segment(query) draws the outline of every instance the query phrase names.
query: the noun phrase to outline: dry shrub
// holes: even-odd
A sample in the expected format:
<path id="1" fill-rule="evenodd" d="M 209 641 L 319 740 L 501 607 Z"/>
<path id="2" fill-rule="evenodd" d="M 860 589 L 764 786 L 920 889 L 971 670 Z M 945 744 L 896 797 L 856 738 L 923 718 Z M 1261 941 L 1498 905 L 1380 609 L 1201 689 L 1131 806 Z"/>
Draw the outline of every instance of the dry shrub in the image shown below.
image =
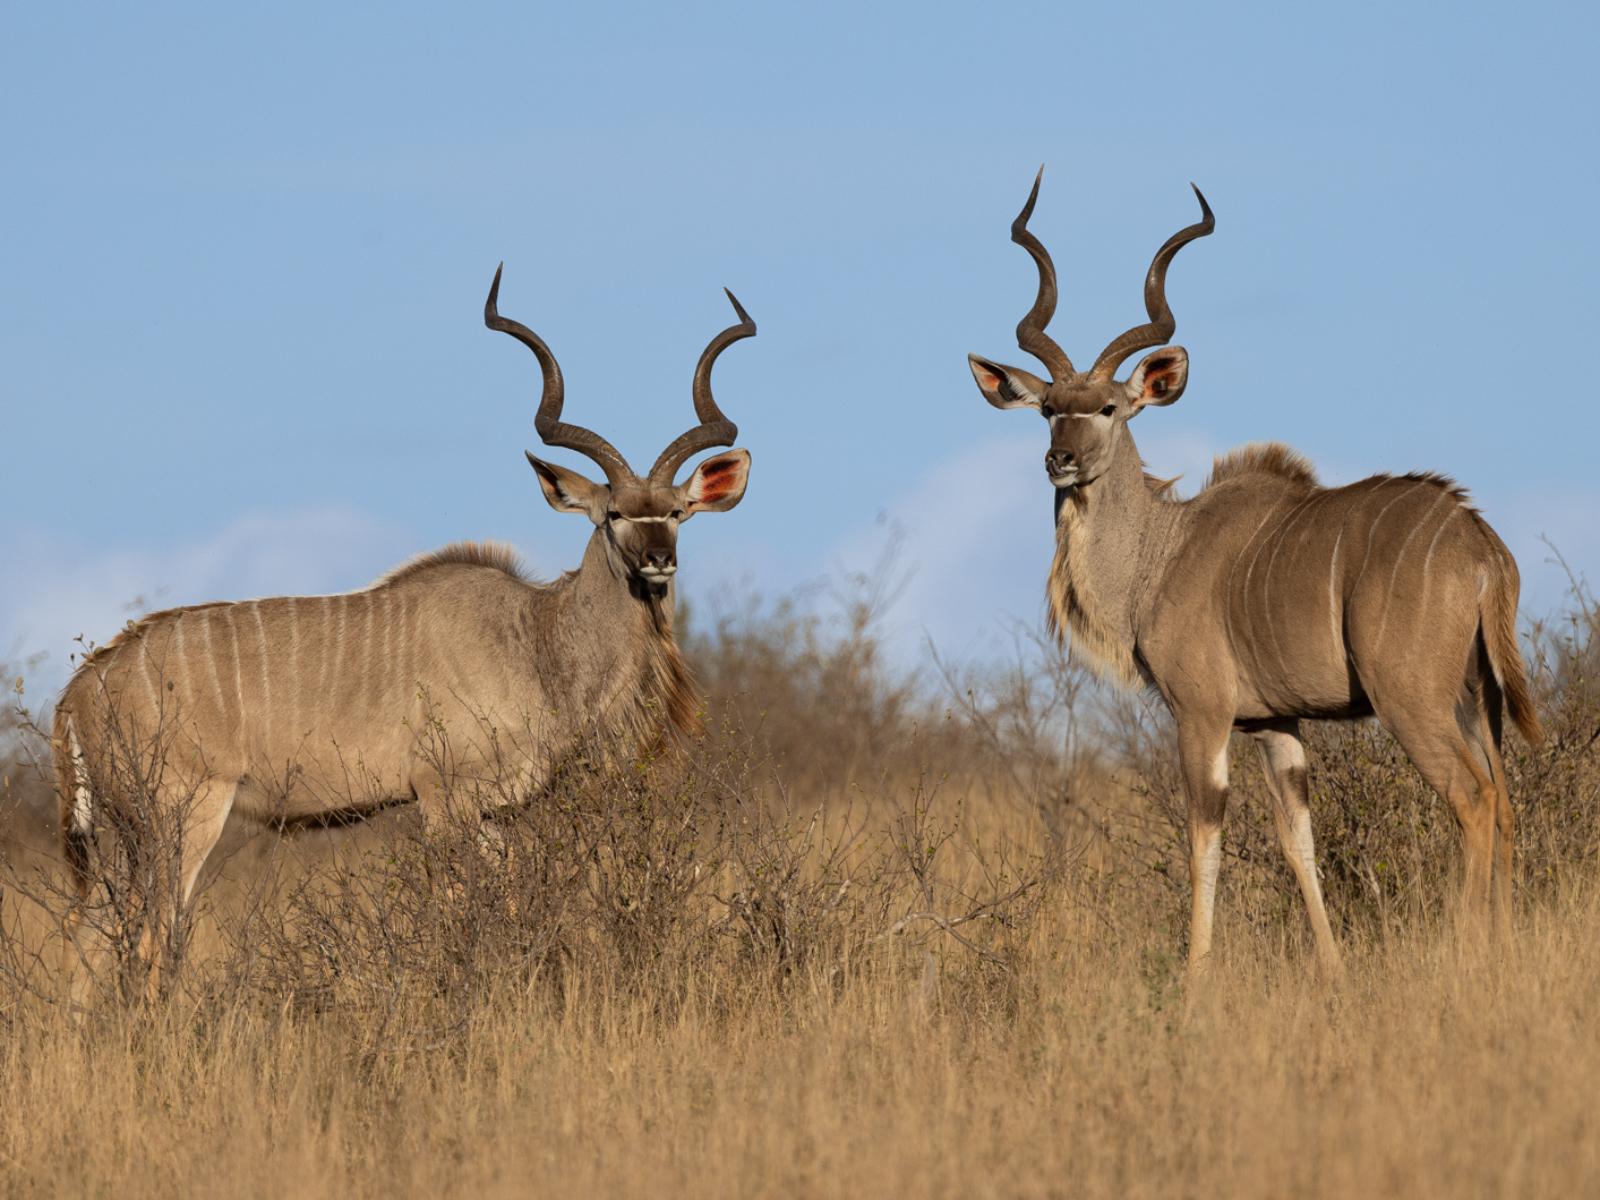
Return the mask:
<path id="1" fill-rule="evenodd" d="M 1169 724 L 1148 697 L 1103 693 L 1051 647 L 1020 637 L 1013 661 L 896 672 L 880 650 L 870 596 L 847 597 L 838 617 L 753 603 L 685 640 L 707 689 L 712 736 L 686 754 L 641 761 L 603 747 L 563 770 L 547 794 L 486 824 L 473 816 L 428 833 L 407 813 L 289 835 L 232 830 L 162 1000 L 147 1004 L 112 985 L 86 1020 L 45 987 L 53 912 L 14 901 L 40 877 L 13 852 L 0 1053 L 0 1147 L 14 1191 L 36 1194 L 215 1192 L 326 1194 L 960 1194 L 1574 1194 L 1600 1171 L 1595 973 L 1596 611 L 1582 595 L 1566 621 L 1533 631 L 1534 667 L 1549 740 L 1538 752 L 1507 742 L 1521 826 L 1519 953 L 1499 960 L 1454 943 L 1437 915 L 1460 857 L 1449 816 L 1374 724 L 1311 726 L 1313 803 L 1330 903 L 1349 945 L 1351 987 L 1331 998 L 1314 975 L 1298 893 L 1282 864 L 1252 748 L 1238 746 L 1213 989 L 1185 1024 L 1178 1001 L 1187 882 L 1182 803 Z M 17 795 L 37 797 L 38 740 L 13 723 L 5 767 Z M 494 776 L 462 787 L 461 812 L 513 787 Z"/>

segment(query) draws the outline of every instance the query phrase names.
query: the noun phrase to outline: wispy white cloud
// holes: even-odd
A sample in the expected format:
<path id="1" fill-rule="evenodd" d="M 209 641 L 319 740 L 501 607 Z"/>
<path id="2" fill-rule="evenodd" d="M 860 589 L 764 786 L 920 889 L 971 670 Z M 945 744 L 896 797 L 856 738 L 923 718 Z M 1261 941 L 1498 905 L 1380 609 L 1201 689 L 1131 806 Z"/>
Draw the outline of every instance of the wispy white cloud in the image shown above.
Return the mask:
<path id="1" fill-rule="evenodd" d="M 945 654 L 964 655 L 1006 651 L 1015 624 L 1036 625 L 1043 619 L 1043 585 L 1052 550 L 1053 494 L 1041 469 L 1045 438 L 1042 428 L 1030 428 L 972 445 L 929 470 L 914 487 L 879 514 L 871 526 L 854 531 L 837 546 L 833 565 L 847 571 L 872 571 L 879 566 L 887 544 L 897 542 L 896 568 L 906 574 L 905 584 L 884 622 L 891 647 L 902 660 L 914 660 L 928 639 Z M 1208 473 L 1216 448 L 1205 437 L 1189 434 L 1164 435 L 1157 429 L 1138 430 L 1141 454 L 1154 474 L 1181 475 L 1180 494 L 1193 494 Z"/>
<path id="2" fill-rule="evenodd" d="M 894 566 L 906 580 L 885 620 L 890 646 L 902 659 L 917 656 L 925 637 L 946 653 L 969 654 L 989 648 L 1012 620 L 1038 620 L 1044 574 L 1051 551 L 1051 492 L 1041 469 L 1039 429 L 1030 429 L 1031 437 L 1018 433 L 977 443 L 930 469 L 910 491 L 884 508 L 869 526 L 853 531 L 838 544 L 828 565 L 846 572 L 873 572 L 881 567 L 886 546 L 896 545 Z"/>

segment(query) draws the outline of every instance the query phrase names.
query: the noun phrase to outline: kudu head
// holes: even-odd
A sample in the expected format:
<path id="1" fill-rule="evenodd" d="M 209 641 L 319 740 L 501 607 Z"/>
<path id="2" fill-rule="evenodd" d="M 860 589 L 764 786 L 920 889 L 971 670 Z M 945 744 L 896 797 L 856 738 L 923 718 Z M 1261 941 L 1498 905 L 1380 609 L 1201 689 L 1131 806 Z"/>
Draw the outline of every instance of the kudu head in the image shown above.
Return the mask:
<path id="1" fill-rule="evenodd" d="M 1182 347 L 1164 345 L 1175 331 L 1175 320 L 1164 295 L 1165 279 L 1170 262 L 1183 245 L 1214 230 L 1214 216 L 1198 188 L 1194 189 L 1202 210 L 1202 219 L 1171 236 L 1155 255 L 1146 278 L 1144 293 L 1149 321 L 1118 336 L 1101 353 L 1088 372 L 1077 372 L 1066 353 L 1044 332 L 1057 306 L 1056 274 L 1048 251 L 1026 227 L 1038 197 L 1042 168 L 1024 207 L 1011 226 L 1012 240 L 1030 252 L 1040 273 L 1036 302 L 1016 328 L 1019 346 L 1044 362 L 1049 379 L 969 354 L 970 366 L 983 396 L 996 408 L 1032 408 L 1042 413 L 1050 423 L 1051 441 L 1044 463 L 1052 485 L 1061 490 L 1086 487 L 1107 471 L 1128 420 L 1146 406 L 1171 404 L 1181 395 L 1187 381 L 1187 353 Z M 1136 351 L 1162 346 L 1142 359 L 1125 382 L 1113 378 L 1119 366 Z"/>
<path id="2" fill-rule="evenodd" d="M 592 459 L 605 474 L 606 483 L 597 483 L 574 471 L 527 454 L 548 503 L 556 510 L 588 515 L 604 543 L 612 570 L 642 597 L 660 597 L 677 571 L 676 546 L 679 525 L 698 512 L 729 510 L 739 503 L 745 491 L 750 461 L 748 450 L 736 449 L 703 460 L 681 485 L 673 480 L 684 460 L 706 448 L 733 444 L 738 429 L 718 408 L 709 383 L 715 360 L 730 343 L 755 335 L 756 326 L 731 292 L 727 293 L 741 321 L 715 336 L 699 358 L 693 381 L 693 402 L 700 422 L 668 445 L 645 476 L 637 475 L 613 445 L 592 431 L 560 420 L 565 389 L 560 368 L 542 338 L 520 323 L 500 316 L 496 306 L 502 270 L 497 269 L 485 306 L 485 325 L 515 337 L 534 353 L 542 370 L 543 390 L 534 425 L 545 444 L 575 450 Z"/>

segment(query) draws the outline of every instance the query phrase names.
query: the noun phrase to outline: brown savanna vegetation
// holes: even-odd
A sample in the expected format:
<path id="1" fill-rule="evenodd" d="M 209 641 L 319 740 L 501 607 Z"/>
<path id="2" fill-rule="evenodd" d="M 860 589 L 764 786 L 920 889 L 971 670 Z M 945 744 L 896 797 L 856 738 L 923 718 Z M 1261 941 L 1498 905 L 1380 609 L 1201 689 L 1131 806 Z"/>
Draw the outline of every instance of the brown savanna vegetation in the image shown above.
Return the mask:
<path id="1" fill-rule="evenodd" d="M 870 591 L 849 592 L 832 619 L 780 602 L 689 620 L 685 649 L 707 692 L 709 736 L 687 752 L 606 772 L 574 766 L 540 802 L 486 830 L 428 840 L 403 808 L 347 828 L 230 831 L 191 922 L 168 933 L 173 965 L 155 1002 L 137 1001 L 140 902 L 111 830 L 80 956 L 59 937 L 61 888 L 47 752 L 29 720 L 13 709 L 4 728 L 4 952 L 0 959 L 0 1185 L 8 1195 L 459 1195 L 1573 1195 L 1600 1180 L 1600 763 L 1600 610 L 1581 587 L 1565 617 L 1530 629 L 1527 644 L 1548 740 L 1536 751 L 1511 738 L 1506 753 L 1520 824 L 1515 944 L 1497 947 L 1456 929 L 1451 901 L 1461 859 L 1451 816 L 1374 724 L 1317 726 L 1309 739 L 1320 864 L 1351 977 L 1335 994 L 1319 978 L 1302 904 L 1279 852 L 1253 747 L 1238 745 L 1212 971 L 1197 994 L 1181 987 L 1187 900 L 1183 810 L 1169 728 L 1151 699 L 1106 693 L 1026 633 L 1012 662 L 974 666 L 933 660 L 919 678 L 902 676 L 881 656 Z M 160 855 L 145 858 L 145 888 L 162 886 Z"/>

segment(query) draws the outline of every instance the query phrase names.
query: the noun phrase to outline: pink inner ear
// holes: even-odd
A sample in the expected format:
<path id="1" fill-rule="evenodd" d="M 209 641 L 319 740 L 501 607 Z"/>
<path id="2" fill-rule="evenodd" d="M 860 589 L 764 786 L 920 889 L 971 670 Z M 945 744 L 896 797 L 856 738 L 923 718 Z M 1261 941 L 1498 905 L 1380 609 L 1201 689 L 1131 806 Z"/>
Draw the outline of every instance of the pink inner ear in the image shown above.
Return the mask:
<path id="1" fill-rule="evenodd" d="M 732 492 L 737 484 L 740 475 L 739 464 L 732 461 L 714 463 L 702 469 L 698 475 L 693 497 L 696 502 L 709 504 L 717 502 Z"/>
<path id="2" fill-rule="evenodd" d="M 980 367 L 977 378 L 980 386 L 984 391 L 998 392 L 1002 381 L 1000 376 Z"/>

